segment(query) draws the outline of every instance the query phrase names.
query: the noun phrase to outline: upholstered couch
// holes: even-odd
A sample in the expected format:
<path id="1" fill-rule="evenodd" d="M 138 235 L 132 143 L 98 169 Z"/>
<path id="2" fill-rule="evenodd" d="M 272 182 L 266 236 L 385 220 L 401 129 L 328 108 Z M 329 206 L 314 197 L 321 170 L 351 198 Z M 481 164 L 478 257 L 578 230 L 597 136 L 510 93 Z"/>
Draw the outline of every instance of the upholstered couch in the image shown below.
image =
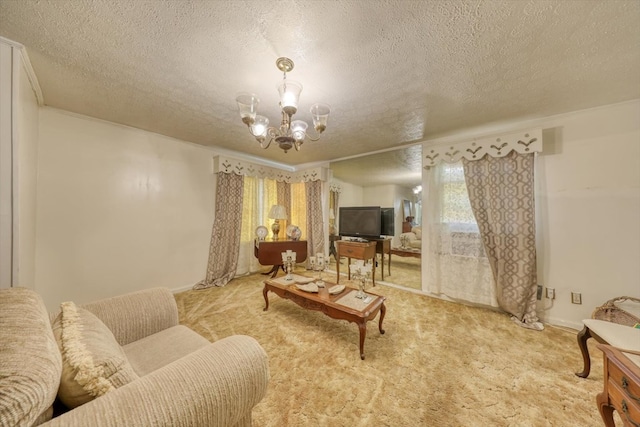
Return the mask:
<path id="1" fill-rule="evenodd" d="M 400 236 L 401 246 L 404 240 L 406 242 L 405 246 L 416 249 L 420 249 L 422 244 L 421 241 L 422 235 L 422 231 L 420 226 L 413 226 L 410 232 L 402 233 Z"/>
<path id="2" fill-rule="evenodd" d="M 233 336 L 211 343 L 195 332 L 179 324 L 176 302 L 169 290 L 161 288 L 137 292 L 81 306 L 63 302 L 60 313 L 49 315 L 39 294 L 25 288 L 0 289 L 0 426 L 33 426 L 251 426 L 251 410 L 265 395 L 268 382 L 268 361 L 264 350 L 253 338 L 246 336 Z"/>

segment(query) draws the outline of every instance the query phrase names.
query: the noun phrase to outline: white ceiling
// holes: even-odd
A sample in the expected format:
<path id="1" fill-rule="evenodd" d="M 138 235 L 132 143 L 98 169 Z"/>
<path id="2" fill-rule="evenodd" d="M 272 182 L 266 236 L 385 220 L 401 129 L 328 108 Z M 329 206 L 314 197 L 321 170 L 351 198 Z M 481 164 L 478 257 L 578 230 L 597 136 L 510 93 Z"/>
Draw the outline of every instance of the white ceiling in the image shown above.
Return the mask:
<path id="1" fill-rule="evenodd" d="M 415 143 L 461 129 L 510 120 L 535 118 L 640 98 L 640 1 L 626 1 L 372 1 L 265 1 L 27 0 L 0 0 L 0 35 L 25 45 L 43 92 L 45 105 L 143 129 L 199 144 L 222 147 L 293 166 L 348 157 Z M 295 69 L 287 76 L 304 84 L 298 117 L 310 122 L 309 106 L 316 101 L 332 105 L 328 128 L 319 142 L 306 142 L 300 152 L 285 153 L 275 146 L 263 151 L 240 122 L 234 100 L 239 91 L 255 92 L 262 100 L 260 112 L 275 122 L 279 121 L 276 86 L 283 78 L 274 61 L 284 55 L 295 61 Z"/>

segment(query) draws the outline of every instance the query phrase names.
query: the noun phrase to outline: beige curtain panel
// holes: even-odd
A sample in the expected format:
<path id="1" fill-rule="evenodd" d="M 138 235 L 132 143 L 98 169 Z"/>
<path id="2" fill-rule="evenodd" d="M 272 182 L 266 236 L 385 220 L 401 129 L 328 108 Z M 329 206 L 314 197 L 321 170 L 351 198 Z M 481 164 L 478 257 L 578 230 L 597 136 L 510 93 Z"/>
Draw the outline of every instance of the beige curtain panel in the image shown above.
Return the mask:
<path id="1" fill-rule="evenodd" d="M 212 232 L 207 269 L 205 279 L 194 285 L 194 289 L 203 289 L 215 286 L 224 286 L 235 276 L 237 268 L 241 234 L 241 224 L 243 201 L 243 189 L 244 177 L 233 173 L 217 173 L 217 186 L 215 216 Z"/>
<path id="2" fill-rule="evenodd" d="M 308 252 L 311 257 L 319 253 L 324 253 L 324 228 L 322 202 L 322 181 L 307 181 L 305 185 L 307 200 L 307 230 Z"/>
<path id="3" fill-rule="evenodd" d="M 523 326 L 535 329 L 544 329 L 538 318 L 536 312 L 536 293 L 537 287 L 536 264 L 534 179 L 534 154 L 520 154 L 513 151 L 504 157 L 492 157 L 485 155 L 482 159 L 474 161 L 463 159 L 465 178 L 472 209 L 476 219 L 497 287 L 496 296 L 500 307 L 514 316 L 514 320 Z"/>

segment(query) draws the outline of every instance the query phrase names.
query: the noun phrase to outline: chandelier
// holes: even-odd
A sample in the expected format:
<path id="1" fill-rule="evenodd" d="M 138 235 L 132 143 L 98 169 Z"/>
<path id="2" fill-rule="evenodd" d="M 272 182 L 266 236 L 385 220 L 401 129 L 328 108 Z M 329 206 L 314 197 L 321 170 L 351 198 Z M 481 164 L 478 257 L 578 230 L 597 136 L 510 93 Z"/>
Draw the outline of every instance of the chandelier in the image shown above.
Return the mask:
<path id="1" fill-rule="evenodd" d="M 269 119 L 256 113 L 260 101 L 255 94 L 242 93 L 236 99 L 238 110 L 242 120 L 259 143 L 261 148 L 267 149 L 275 139 L 280 148 L 286 153 L 289 149 L 294 148 L 298 151 L 306 138 L 312 141 L 318 141 L 322 132 L 326 129 L 330 109 L 329 105 L 317 103 L 311 106 L 310 111 L 312 115 L 314 128 L 317 134 L 313 137 L 307 131 L 308 124 L 301 120 L 292 120 L 293 115 L 297 113 L 299 97 L 302 90 L 302 84 L 287 79 L 287 75 L 294 67 L 293 61 L 285 57 L 277 58 L 276 65 L 284 74 L 282 83 L 278 87 L 280 98 L 279 104 L 282 116 L 279 127 L 269 126 Z"/>

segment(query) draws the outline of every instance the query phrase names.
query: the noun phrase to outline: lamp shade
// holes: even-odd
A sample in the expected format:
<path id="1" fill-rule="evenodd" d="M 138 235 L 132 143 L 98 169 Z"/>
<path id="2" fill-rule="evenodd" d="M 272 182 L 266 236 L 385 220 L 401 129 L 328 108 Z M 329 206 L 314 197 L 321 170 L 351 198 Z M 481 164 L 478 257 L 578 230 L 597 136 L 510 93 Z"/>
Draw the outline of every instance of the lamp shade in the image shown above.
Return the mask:
<path id="1" fill-rule="evenodd" d="M 301 120 L 296 120 L 291 123 L 291 131 L 293 136 L 297 141 L 301 141 L 304 140 L 307 127 L 308 127 L 307 123 Z"/>
<path id="2" fill-rule="evenodd" d="M 281 219 L 286 220 L 287 218 L 286 210 L 284 206 L 280 205 L 273 205 L 270 210 L 268 216 L 271 219 L 275 219 L 279 220 Z"/>
<path id="3" fill-rule="evenodd" d="M 259 99 L 256 95 L 247 93 L 243 93 L 238 95 L 236 99 L 237 104 L 239 113 L 243 122 L 248 125 L 252 124 L 255 119 L 259 103 Z"/>
<path id="4" fill-rule="evenodd" d="M 280 103 L 282 110 L 286 113 L 291 116 L 297 112 L 299 97 L 302 90 L 302 86 L 300 83 L 293 81 L 287 80 L 277 87 L 278 89 L 280 97 Z"/>
<path id="5" fill-rule="evenodd" d="M 326 128 L 328 120 L 328 117 L 330 113 L 330 109 L 329 105 L 325 104 L 314 104 L 310 110 L 313 119 L 314 127 L 318 133 L 322 133 Z"/>

